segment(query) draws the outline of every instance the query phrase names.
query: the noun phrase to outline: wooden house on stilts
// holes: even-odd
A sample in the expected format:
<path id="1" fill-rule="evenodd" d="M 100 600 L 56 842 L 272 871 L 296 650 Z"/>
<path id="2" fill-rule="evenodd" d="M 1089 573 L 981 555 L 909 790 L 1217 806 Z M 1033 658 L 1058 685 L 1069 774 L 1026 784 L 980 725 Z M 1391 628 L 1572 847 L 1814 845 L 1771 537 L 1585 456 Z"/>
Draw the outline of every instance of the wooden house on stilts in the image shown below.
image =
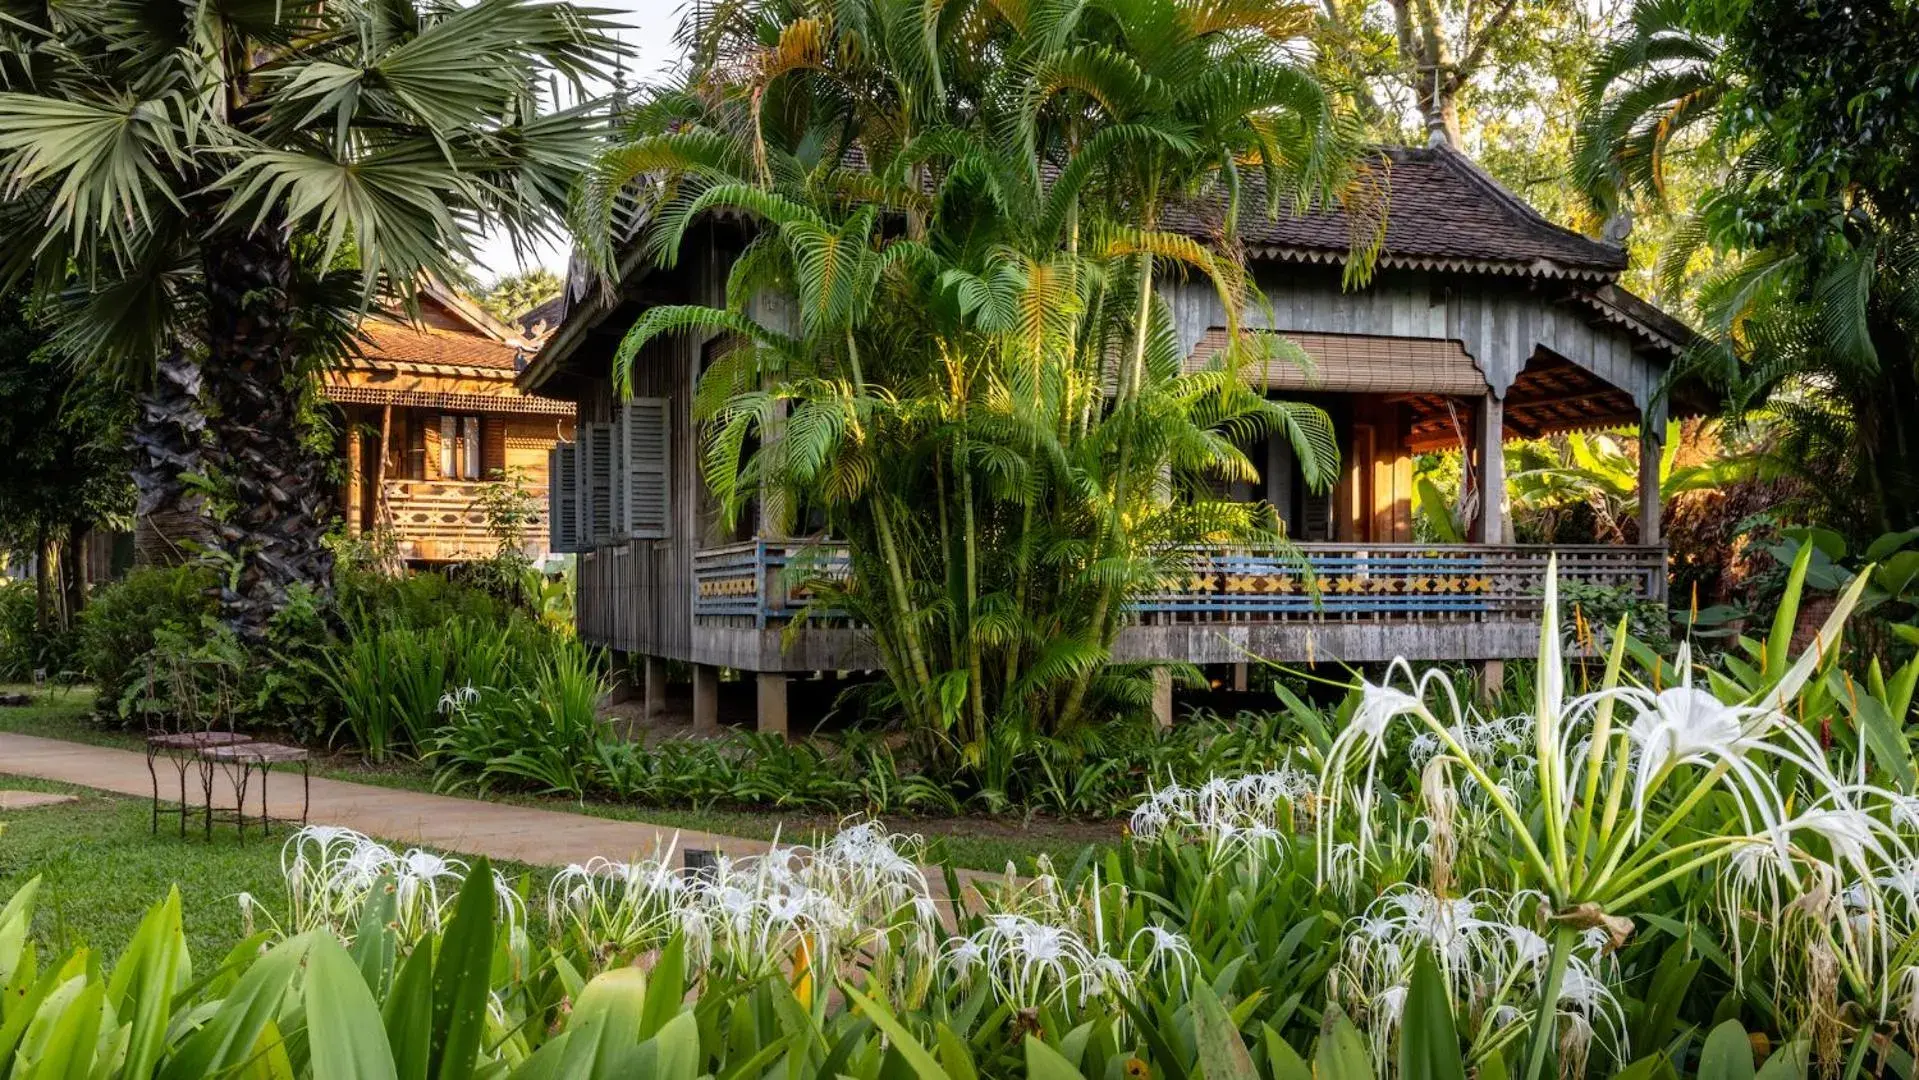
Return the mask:
<path id="1" fill-rule="evenodd" d="M 1547 558 L 1556 553 L 1561 577 L 1663 598 L 1667 574 L 1660 534 L 1659 435 L 1687 399 L 1664 392 L 1667 370 L 1691 336 L 1681 324 L 1619 286 L 1625 251 L 1553 225 L 1453 150 L 1436 147 L 1387 151 L 1390 197 L 1384 246 L 1370 284 L 1349 292 L 1340 283 L 1353 229 L 1338 211 L 1272 220 L 1251 208 L 1240 215 L 1240 239 L 1265 304 L 1241 314 L 1244 326 L 1287 338 L 1313 359 L 1310 370 L 1288 361 L 1251 374 L 1278 396 L 1320 403 L 1335 418 L 1344 475 L 1329 493 L 1307 491 L 1283 439 L 1251 449 L 1262 476 L 1238 494 L 1271 501 L 1313 566 L 1319 591 L 1304 588 L 1295 565 L 1271 552 L 1239 549 L 1197 553 L 1191 577 L 1137 604 L 1117 646 L 1119 658 L 1233 665 L 1250 654 L 1284 661 L 1497 660 L 1533 655 Z M 625 330 L 652 304 L 722 302 L 728 267 L 748 236 L 739 222 L 711 221 L 689 233 L 676 270 L 627 272 L 616 295 L 577 299 L 518 381 L 523 391 L 577 405 L 580 438 L 554 451 L 553 546 L 579 552 L 578 628 L 586 640 L 647 659 L 647 700 L 657 705 L 663 659 L 693 665 L 695 724 L 716 723 L 716 677 L 726 667 L 757 677 L 760 727 L 785 730 L 788 677 L 799 673 L 876 667 L 858 628 L 826 625 L 786 632 L 804 600 L 784 568 L 799 558 L 831 566 L 833 540 L 769 535 L 751 522 L 726 532 L 700 477 L 691 402 L 697 378 L 723 342 L 676 338 L 652 343 L 635 362 L 632 399 L 615 397 L 609 361 Z M 1501 509 L 1504 440 L 1633 425 L 1642 428 L 1637 543 L 1629 546 L 1533 546 L 1512 543 Z M 1465 544 L 1416 543 L 1413 531 L 1413 455 L 1427 449 L 1460 447 L 1469 490 L 1482 494 Z M 1217 294 L 1204 284 L 1167 281 L 1160 286 L 1192 365 L 1204 365 L 1224 341 L 1227 322 Z M 1218 218 L 1199 206 L 1171 224 L 1196 236 L 1212 236 Z M 1161 693 L 1161 717 L 1171 719 L 1170 689 Z"/>

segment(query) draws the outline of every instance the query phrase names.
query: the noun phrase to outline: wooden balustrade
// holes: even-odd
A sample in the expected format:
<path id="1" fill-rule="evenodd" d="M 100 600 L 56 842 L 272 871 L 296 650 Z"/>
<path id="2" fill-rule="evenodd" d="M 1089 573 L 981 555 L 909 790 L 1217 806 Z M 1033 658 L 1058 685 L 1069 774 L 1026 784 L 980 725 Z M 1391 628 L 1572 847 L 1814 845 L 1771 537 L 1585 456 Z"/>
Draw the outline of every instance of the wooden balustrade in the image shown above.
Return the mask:
<path id="1" fill-rule="evenodd" d="M 490 528 L 480 495 L 491 485 L 478 481 L 437 481 L 389 480 L 383 486 L 384 508 L 402 558 L 427 561 L 468 561 L 489 558 L 498 552 L 499 541 Z M 535 513 L 521 530 L 521 549 L 536 558 L 548 548 L 545 487 L 525 487 Z"/>
<path id="2" fill-rule="evenodd" d="M 1159 591 L 1138 598 L 1130 609 L 1139 624 L 1527 619 L 1538 615 L 1549 559 L 1556 558 L 1560 581 L 1619 590 L 1636 599 L 1664 599 L 1667 557 L 1663 546 L 1570 546 L 1367 544 L 1307 543 L 1288 548 L 1240 548 L 1194 551 L 1185 567 L 1169 574 Z M 811 600 L 811 582 L 845 577 L 847 549 L 837 542 L 757 540 L 696 552 L 694 614 L 698 622 L 764 627 L 790 618 Z"/>

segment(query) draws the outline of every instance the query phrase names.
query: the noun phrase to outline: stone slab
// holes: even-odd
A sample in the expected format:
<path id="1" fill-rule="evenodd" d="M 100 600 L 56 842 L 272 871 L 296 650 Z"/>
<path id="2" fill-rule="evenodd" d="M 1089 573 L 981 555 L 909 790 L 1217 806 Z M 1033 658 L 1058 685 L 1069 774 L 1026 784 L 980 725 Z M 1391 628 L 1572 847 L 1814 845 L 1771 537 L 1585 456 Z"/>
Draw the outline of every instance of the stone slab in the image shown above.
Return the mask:
<path id="1" fill-rule="evenodd" d="M 15 790 L 0 790 L 0 811 L 13 811 L 76 802 L 78 797 L 70 794 Z"/>

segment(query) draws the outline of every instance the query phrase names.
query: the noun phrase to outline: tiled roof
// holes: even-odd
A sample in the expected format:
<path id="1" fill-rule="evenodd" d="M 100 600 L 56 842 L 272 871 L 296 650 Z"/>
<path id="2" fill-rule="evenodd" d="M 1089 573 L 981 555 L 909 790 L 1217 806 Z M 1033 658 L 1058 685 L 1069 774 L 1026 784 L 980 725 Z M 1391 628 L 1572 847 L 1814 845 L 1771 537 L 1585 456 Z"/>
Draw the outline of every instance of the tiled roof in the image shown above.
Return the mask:
<path id="1" fill-rule="evenodd" d="M 1609 278 L 1627 267 L 1626 252 L 1553 224 L 1457 152 L 1442 148 L 1396 148 L 1383 150 L 1379 178 L 1388 191 L 1382 264 L 1453 270 Z M 1247 169 L 1239 220 L 1239 238 L 1251 256 L 1327 263 L 1344 259 L 1353 241 L 1353 219 L 1337 207 L 1295 216 L 1283 212 L 1269 219 L 1256 173 Z M 1203 237 L 1218 233 L 1224 202 L 1217 198 L 1167 214 L 1167 227 Z"/>
<path id="2" fill-rule="evenodd" d="M 366 319 L 361 326 L 362 341 L 358 342 L 362 358 L 377 365 L 382 361 L 489 368 L 511 373 L 518 369 L 516 348 L 479 335 L 401 323 L 384 317 L 374 316 Z"/>

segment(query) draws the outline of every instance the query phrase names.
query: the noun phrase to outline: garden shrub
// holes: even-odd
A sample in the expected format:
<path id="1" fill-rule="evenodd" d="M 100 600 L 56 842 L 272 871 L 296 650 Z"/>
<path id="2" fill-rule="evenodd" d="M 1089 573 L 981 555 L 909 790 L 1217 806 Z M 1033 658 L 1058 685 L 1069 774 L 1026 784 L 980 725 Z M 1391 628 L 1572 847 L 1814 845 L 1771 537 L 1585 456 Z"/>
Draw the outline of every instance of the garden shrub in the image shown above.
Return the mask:
<path id="1" fill-rule="evenodd" d="M 500 784 L 533 785 L 543 792 L 583 797 L 598 775 L 595 766 L 601 747 L 612 740 L 597 710 L 608 684 L 597 655 L 572 639 L 553 638 L 545 651 L 535 653 L 529 679 L 517 685 L 463 683 L 446 701 L 447 720 L 434 737 L 428 756 L 437 763 L 436 784 L 446 791 L 472 787 L 483 793 Z"/>
<path id="2" fill-rule="evenodd" d="M 68 632 L 43 630 L 39 625 L 36 589 L 31 581 L 0 582 L 0 682 L 28 681 L 39 671 L 54 677 L 72 675 L 75 663 L 75 634 Z"/>
<path id="3" fill-rule="evenodd" d="M 78 665 L 97 686 L 103 712 L 114 710 L 136 678 L 144 658 L 163 632 L 187 633 L 198 630 L 217 610 L 213 572 L 203 567 L 183 566 L 135 570 L 119 581 L 104 585 L 94 592 L 79 621 Z"/>
<path id="4" fill-rule="evenodd" d="M 335 578 L 335 606 L 342 620 L 350 626 L 363 625 L 371 621 L 417 629 L 435 627 L 454 620 L 466 619 L 504 623 L 512 613 L 512 606 L 471 585 L 456 581 L 440 571 L 423 570 L 397 574 L 354 564 L 343 564 Z"/>
<path id="5" fill-rule="evenodd" d="M 426 608 L 348 618 L 344 637 L 303 667 L 326 687 L 339 714 L 328 735 L 335 743 L 356 747 L 371 760 L 380 761 L 395 753 L 410 753 L 426 748 L 454 702 L 481 691 L 508 694 L 535 687 L 568 695 L 565 720 L 584 708 L 589 718 L 604 688 L 597 670 L 581 673 L 571 682 L 549 670 L 556 664 L 571 673 L 575 653 L 585 655 L 585 648 L 516 614 L 487 618 L 459 615 L 415 626 Z M 580 699 L 590 681 L 592 694 L 583 706 Z"/>

